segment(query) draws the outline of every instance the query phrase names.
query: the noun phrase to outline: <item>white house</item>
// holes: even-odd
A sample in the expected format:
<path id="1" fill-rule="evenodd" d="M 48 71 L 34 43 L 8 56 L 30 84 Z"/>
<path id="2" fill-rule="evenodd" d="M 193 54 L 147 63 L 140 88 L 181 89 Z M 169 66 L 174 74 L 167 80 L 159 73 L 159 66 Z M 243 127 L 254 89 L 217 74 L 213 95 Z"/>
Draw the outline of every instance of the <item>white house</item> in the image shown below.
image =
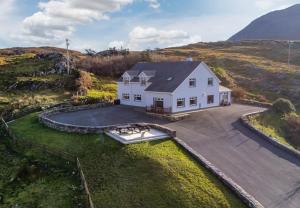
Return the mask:
<path id="1" fill-rule="evenodd" d="M 118 83 L 118 98 L 122 105 L 127 105 L 145 107 L 147 110 L 159 113 L 174 113 L 218 106 L 231 103 L 231 90 L 220 85 L 220 81 L 217 77 L 204 62 L 194 61 L 188 60 L 190 61 L 174 62 L 144 63 L 138 63 L 131 69 L 125 72 L 119 80 Z"/>

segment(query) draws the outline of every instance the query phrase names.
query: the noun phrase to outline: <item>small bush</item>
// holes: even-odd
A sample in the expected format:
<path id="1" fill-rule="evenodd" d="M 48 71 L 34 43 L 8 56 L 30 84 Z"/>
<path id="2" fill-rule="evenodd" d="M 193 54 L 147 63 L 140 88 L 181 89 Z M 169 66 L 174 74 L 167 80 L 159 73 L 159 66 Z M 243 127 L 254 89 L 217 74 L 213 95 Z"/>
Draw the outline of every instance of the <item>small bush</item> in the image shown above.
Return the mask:
<path id="1" fill-rule="evenodd" d="M 80 89 L 90 89 L 92 86 L 92 78 L 90 74 L 90 73 L 84 71 L 80 71 L 79 73 L 79 77 L 76 81 L 76 85 L 80 91 Z"/>
<path id="2" fill-rule="evenodd" d="M 300 117 L 295 114 L 292 114 L 288 116 L 287 115 L 286 120 L 285 131 L 287 135 L 287 137 L 291 142 L 291 143 L 295 145 L 297 149 L 300 149 Z"/>
<path id="3" fill-rule="evenodd" d="M 296 111 L 295 107 L 290 100 L 282 98 L 277 99 L 273 104 L 272 109 L 272 110 L 276 112 L 276 113 L 283 114 L 288 114 L 292 112 L 295 112 Z"/>

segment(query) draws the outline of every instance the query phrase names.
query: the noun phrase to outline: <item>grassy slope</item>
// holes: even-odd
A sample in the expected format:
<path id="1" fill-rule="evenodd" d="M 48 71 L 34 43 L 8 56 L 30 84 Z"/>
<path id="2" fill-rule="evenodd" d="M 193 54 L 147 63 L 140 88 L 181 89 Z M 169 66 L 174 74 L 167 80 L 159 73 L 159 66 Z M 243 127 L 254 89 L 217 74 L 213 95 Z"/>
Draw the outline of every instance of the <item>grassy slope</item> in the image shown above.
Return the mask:
<path id="1" fill-rule="evenodd" d="M 250 118 L 250 122 L 257 128 L 266 134 L 276 139 L 280 142 L 293 148 L 298 149 L 300 148 L 287 139 L 287 135 L 284 127 L 286 126 L 286 120 L 284 115 L 279 115 L 271 111 L 267 111 L 259 115 L 253 116 Z"/>
<path id="2" fill-rule="evenodd" d="M 283 42 L 267 41 L 251 41 L 253 42 L 229 43 L 224 42 L 216 43 L 205 43 L 193 44 L 185 47 L 171 48 L 162 50 L 161 53 L 171 57 L 176 57 L 181 60 L 190 55 L 196 60 L 203 60 L 211 66 L 214 67 L 221 67 L 225 68 L 228 74 L 232 77 L 236 84 L 252 94 L 257 95 L 261 94 L 266 96 L 271 101 L 272 101 L 279 97 L 283 97 L 291 99 L 295 103 L 300 104 L 300 49 L 300 43 L 294 43 L 292 50 L 291 68 L 288 67 L 287 60 L 288 48 L 287 43 Z"/>
<path id="3" fill-rule="evenodd" d="M 7 91 L 7 88 L 17 82 L 22 82 L 26 87 L 26 82 L 30 88 L 30 83 L 35 82 L 36 84 L 41 83 L 51 83 L 55 86 L 56 85 L 52 83 L 57 83 L 62 82 L 69 78 L 58 75 L 50 75 L 39 77 L 33 77 L 32 74 L 36 72 L 48 70 L 52 67 L 54 63 L 48 60 L 40 60 L 34 59 L 35 54 L 29 53 L 25 53 L 27 54 L 8 56 L 0 55 L 0 60 L 2 60 L 0 64 L 0 108 L 16 100 L 21 100 L 19 99 L 27 100 L 28 97 L 32 97 L 30 98 L 36 100 L 45 104 L 50 103 L 54 103 L 62 101 L 70 97 L 70 93 L 63 89 L 32 90 L 17 90 Z"/>
<path id="4" fill-rule="evenodd" d="M 280 142 L 287 145 L 291 146 L 288 141 L 285 137 L 284 131 L 282 129 L 283 124 L 284 126 L 284 122 L 283 117 L 272 112 L 266 112 L 259 115 L 253 116 L 250 119 L 251 124 L 253 125 L 257 128 L 262 131 L 266 134 L 276 139 Z"/>
<path id="5" fill-rule="evenodd" d="M 8 150 L 5 145 L 0 143 L 0 153 L 2 156 L 0 162 L 0 189 L 4 199 L 4 203 L 0 205 L 0 207 L 11 207 L 16 204 L 24 208 L 41 207 L 45 207 L 53 208 L 51 207 L 64 208 L 72 208 L 78 206 L 74 199 L 78 196 L 77 190 L 71 187 L 78 187 L 78 181 L 71 177 L 66 172 L 59 169 L 52 169 L 48 172 L 44 172 L 37 174 L 35 173 L 30 176 L 25 175 L 17 181 L 11 183 L 10 180 L 24 167 L 29 167 L 30 163 L 26 159 L 22 158 Z"/>
<path id="6" fill-rule="evenodd" d="M 44 127 L 38 122 L 36 114 L 31 114 L 11 124 L 12 129 L 16 134 L 36 143 L 48 145 L 49 147 L 57 149 L 62 149 L 71 153 L 79 155 L 90 186 L 95 204 L 99 207 L 187 207 L 218 207 L 222 208 L 231 207 L 245 207 L 220 181 L 201 166 L 171 140 L 161 141 L 124 146 L 105 136 L 101 135 L 87 135 L 69 134 L 60 132 Z"/>

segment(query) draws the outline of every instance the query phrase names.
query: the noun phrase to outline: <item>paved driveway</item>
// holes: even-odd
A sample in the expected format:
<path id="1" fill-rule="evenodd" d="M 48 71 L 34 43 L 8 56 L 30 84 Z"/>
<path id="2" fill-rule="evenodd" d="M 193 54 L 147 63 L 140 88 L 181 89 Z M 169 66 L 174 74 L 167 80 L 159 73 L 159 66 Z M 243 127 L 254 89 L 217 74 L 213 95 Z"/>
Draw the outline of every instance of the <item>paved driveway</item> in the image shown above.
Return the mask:
<path id="1" fill-rule="evenodd" d="M 253 196 L 267 208 L 300 208 L 300 161 L 270 144 L 263 139 L 254 134 L 240 124 L 238 120 L 242 114 L 258 110 L 259 108 L 241 105 L 234 105 L 230 107 L 209 109 L 201 112 L 193 113 L 191 117 L 182 121 L 171 123 L 160 119 L 150 118 L 143 113 L 138 111 L 134 111 L 125 107 L 114 107 L 106 109 L 60 114 L 52 117 L 52 119 L 67 123 L 85 125 L 98 125 L 121 124 L 137 122 L 151 122 L 163 124 L 176 130 L 177 136 L 202 155 Z"/>
<path id="2" fill-rule="evenodd" d="M 187 143 L 191 147 L 198 152 L 226 174 L 253 196 L 267 208 L 300 208 L 300 161 L 293 157 L 293 156 L 282 151 L 251 132 L 240 124 L 238 120 L 242 114 L 258 110 L 258 108 L 239 105 L 233 105 L 232 107 L 211 109 L 201 112 L 195 113 L 188 119 L 166 125 L 177 130 L 177 136 Z"/>

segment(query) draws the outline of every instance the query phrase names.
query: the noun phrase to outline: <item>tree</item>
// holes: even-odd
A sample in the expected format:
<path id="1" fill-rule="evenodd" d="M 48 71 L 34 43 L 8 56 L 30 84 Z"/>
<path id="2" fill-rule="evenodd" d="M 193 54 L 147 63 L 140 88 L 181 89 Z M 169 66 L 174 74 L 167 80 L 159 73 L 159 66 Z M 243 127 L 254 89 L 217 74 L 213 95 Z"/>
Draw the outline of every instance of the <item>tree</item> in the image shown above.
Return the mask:
<path id="1" fill-rule="evenodd" d="M 97 52 L 91 49 L 85 49 L 86 55 L 91 56 L 97 55 L 96 54 Z"/>

